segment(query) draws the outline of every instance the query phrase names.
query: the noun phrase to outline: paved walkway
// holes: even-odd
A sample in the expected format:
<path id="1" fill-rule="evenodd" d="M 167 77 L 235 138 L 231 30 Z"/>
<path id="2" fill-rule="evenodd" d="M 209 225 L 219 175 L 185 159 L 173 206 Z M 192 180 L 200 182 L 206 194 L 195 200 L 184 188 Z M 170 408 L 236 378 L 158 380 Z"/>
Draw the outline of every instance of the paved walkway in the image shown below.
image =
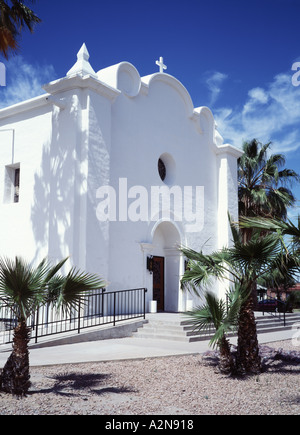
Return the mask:
<path id="1" fill-rule="evenodd" d="M 30 349 L 30 366 L 39 366 L 63 364 L 120 360 L 180 355 L 193 354 L 202 353 L 209 349 L 208 341 L 202 341 L 190 343 L 166 340 L 145 339 L 128 337 L 129 338 L 113 339 L 78 343 L 49 347 Z M 291 339 L 296 332 L 292 330 L 287 330 L 274 333 L 259 334 L 258 337 L 260 343 Z M 11 350 L 10 346 L 5 346 L 5 350 L 0 351 L 0 368 L 3 367 L 9 355 Z M 232 337 L 230 340 L 232 344 L 236 344 L 236 337 Z"/>

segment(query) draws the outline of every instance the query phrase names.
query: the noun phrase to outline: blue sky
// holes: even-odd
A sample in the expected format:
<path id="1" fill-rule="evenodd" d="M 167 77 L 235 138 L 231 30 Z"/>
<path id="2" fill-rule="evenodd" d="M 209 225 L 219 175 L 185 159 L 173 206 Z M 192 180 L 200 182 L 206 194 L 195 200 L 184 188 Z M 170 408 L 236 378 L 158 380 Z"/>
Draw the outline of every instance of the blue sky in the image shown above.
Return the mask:
<path id="1" fill-rule="evenodd" d="M 64 76 L 76 61 L 76 54 L 84 41 L 90 53 L 90 61 L 95 71 L 125 60 L 133 63 L 142 76 L 158 71 L 155 61 L 162 55 L 168 68 L 166 72 L 180 80 L 190 93 L 195 107 L 207 105 L 215 115 L 219 130 L 226 142 L 240 147 L 243 141 L 255 138 L 262 142 L 272 141 L 272 151 L 285 153 L 287 160 L 286 166 L 300 172 L 300 86 L 293 86 L 292 78 L 296 71 L 291 70 L 293 64 L 300 61 L 300 0 L 126 0 L 37 0 L 33 8 L 42 21 L 36 28 L 33 35 L 26 31 L 20 41 L 20 52 L 8 61 L 0 58 L 7 68 L 7 87 L 0 87 L 0 108 L 27 98 L 41 94 L 41 84 Z M 289 213 L 291 217 L 300 213 L 298 208 Z M 300 201 L 300 187 L 294 189 Z"/>

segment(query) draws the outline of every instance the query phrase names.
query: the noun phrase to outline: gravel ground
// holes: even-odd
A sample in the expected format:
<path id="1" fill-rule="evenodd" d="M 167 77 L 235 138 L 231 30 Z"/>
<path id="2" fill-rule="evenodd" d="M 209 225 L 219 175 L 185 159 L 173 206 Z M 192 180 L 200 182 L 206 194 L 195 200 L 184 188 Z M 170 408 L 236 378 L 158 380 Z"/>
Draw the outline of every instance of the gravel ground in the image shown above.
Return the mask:
<path id="1" fill-rule="evenodd" d="M 231 378 L 218 373 L 213 358 L 209 356 L 196 355 L 147 359 L 140 360 L 61 365 L 41 368 L 31 368 L 31 377 L 32 385 L 28 396 L 22 399 L 18 399 L 4 393 L 0 393 L 0 415 L 86 415 L 90 414 L 115 415 L 242 415 L 248 414 L 255 415 L 267 414 L 272 415 L 300 415 L 300 358 L 293 362 L 280 359 L 268 358 L 266 371 L 258 376 L 252 376 L 245 379 Z M 298 351 L 300 356 L 300 349 L 292 346 L 291 339 L 281 342 L 271 343 L 267 346 L 277 349 L 281 348 L 285 351 Z"/>

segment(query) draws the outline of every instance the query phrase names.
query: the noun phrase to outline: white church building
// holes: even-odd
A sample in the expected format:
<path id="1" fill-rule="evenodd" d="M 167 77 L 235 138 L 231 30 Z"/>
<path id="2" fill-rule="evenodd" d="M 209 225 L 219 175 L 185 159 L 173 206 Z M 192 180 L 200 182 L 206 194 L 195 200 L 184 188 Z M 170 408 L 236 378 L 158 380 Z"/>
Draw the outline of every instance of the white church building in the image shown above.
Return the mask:
<path id="1" fill-rule="evenodd" d="M 208 253 L 229 244 L 231 237 L 227 213 L 237 218 L 237 160 L 241 155 L 240 151 L 228 144 L 223 144 L 211 111 L 206 107 L 195 108 L 187 89 L 174 77 L 166 73 L 162 58 L 153 65 L 154 72 L 143 78 L 131 63 L 123 62 L 95 72 L 89 61 L 87 48 L 84 43 L 77 55 L 77 61 L 64 77 L 42 86 L 46 93 L 40 96 L 0 110 L 0 254 L 9 257 L 19 255 L 30 261 L 40 261 L 44 256 L 56 261 L 69 256 L 69 265 L 75 265 L 85 271 L 98 274 L 108 282 L 107 290 L 147 288 L 147 309 L 156 300 L 157 310 L 175 312 L 187 310 L 194 296 L 184 293 L 180 288 L 180 278 L 184 272 L 185 260 L 178 249 L 179 244 Z M 224 289 L 216 286 L 215 291 L 221 295 Z"/>

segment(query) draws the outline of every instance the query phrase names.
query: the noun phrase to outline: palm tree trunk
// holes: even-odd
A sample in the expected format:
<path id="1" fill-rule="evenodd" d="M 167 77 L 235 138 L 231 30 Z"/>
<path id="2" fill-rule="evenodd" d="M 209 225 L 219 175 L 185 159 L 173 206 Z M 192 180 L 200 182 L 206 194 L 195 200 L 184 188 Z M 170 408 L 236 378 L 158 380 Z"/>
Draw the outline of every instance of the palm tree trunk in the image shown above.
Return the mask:
<path id="1" fill-rule="evenodd" d="M 238 326 L 237 358 L 236 364 L 237 366 L 237 373 L 241 375 L 248 374 L 260 373 L 262 368 L 261 363 L 261 359 L 259 353 L 259 348 L 257 336 L 256 324 L 253 309 L 253 299 L 251 293 L 246 302 L 242 305 L 241 310 L 239 315 Z"/>
<path id="2" fill-rule="evenodd" d="M 14 332 L 13 345 L 13 350 L 4 367 L 1 376 L 1 390 L 8 393 L 19 396 L 26 396 L 31 384 L 29 370 L 29 358 L 28 343 L 30 339 L 30 328 L 27 326 L 25 321 L 20 321 L 17 326 Z"/>
<path id="3" fill-rule="evenodd" d="M 225 333 L 219 343 L 220 355 L 220 360 L 219 364 L 220 372 L 224 374 L 231 374 L 233 373 L 235 368 L 234 365 L 234 361 L 230 350 L 230 346 L 229 342 L 226 338 Z"/>

